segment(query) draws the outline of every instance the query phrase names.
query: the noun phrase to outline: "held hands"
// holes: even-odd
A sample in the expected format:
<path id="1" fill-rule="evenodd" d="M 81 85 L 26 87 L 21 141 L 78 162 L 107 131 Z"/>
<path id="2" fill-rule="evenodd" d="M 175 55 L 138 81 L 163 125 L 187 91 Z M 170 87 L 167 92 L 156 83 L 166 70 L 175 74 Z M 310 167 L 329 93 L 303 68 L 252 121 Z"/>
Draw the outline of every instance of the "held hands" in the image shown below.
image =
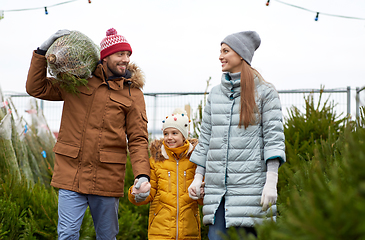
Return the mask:
<path id="1" fill-rule="evenodd" d="M 144 201 L 148 197 L 150 193 L 151 185 L 146 177 L 142 177 L 138 179 L 135 179 L 134 185 L 132 189 L 132 194 L 135 195 L 135 201 L 138 203 Z"/>
<path id="2" fill-rule="evenodd" d="M 194 177 L 194 179 L 190 186 L 189 185 L 188 192 L 191 199 L 196 200 L 203 197 L 204 193 L 204 183 L 202 182 L 203 176 L 202 174 L 198 173 L 196 173 Z"/>
<path id="3" fill-rule="evenodd" d="M 261 200 L 262 210 L 265 211 L 272 205 L 276 203 L 277 197 L 277 191 L 278 173 L 268 171 L 266 174 L 266 182 L 263 189 Z"/>
<path id="4" fill-rule="evenodd" d="M 54 34 L 49 37 L 39 48 L 41 50 L 47 51 L 48 49 L 54 42 L 56 40 L 60 37 L 62 37 L 62 36 L 70 34 L 70 31 L 66 29 L 62 29 L 64 30 L 59 30 Z"/>

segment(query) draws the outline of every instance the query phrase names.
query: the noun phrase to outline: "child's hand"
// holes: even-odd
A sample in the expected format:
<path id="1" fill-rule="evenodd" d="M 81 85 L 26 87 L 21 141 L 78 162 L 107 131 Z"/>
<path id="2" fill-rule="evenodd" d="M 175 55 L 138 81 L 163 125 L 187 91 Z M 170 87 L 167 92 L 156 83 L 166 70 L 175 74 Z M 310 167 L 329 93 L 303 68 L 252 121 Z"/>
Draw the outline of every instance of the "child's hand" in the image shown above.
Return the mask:
<path id="1" fill-rule="evenodd" d="M 200 188 L 200 197 L 203 198 L 204 198 L 205 194 L 204 190 L 205 184 L 205 182 L 202 182 L 202 184 Z"/>
<path id="2" fill-rule="evenodd" d="M 138 179 L 136 179 L 133 186 L 132 190 L 132 194 L 135 196 L 135 200 L 137 203 L 142 202 L 148 197 L 150 193 L 151 185 L 149 182 L 144 182 L 141 184 L 139 189 L 136 189 L 135 186 L 138 181 Z"/>
<path id="3" fill-rule="evenodd" d="M 136 190 L 135 186 L 138 181 L 138 179 L 136 179 L 133 186 L 132 190 L 132 194 L 135 195 L 141 193 L 145 193 L 149 192 L 151 188 L 151 184 L 148 182 L 143 182 L 138 190 L 137 188 Z"/>

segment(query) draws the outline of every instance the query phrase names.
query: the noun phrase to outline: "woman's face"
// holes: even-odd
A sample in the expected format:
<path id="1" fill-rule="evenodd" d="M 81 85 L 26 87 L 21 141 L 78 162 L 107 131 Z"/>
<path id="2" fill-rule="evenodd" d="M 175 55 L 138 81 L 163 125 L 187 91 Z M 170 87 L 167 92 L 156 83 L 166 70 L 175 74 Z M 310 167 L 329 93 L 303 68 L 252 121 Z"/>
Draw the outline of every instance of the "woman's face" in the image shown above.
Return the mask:
<path id="1" fill-rule="evenodd" d="M 236 73 L 241 71 L 241 68 L 243 59 L 233 50 L 227 45 L 223 43 L 221 46 L 220 54 L 219 59 L 222 64 L 222 72 L 225 72 Z"/>

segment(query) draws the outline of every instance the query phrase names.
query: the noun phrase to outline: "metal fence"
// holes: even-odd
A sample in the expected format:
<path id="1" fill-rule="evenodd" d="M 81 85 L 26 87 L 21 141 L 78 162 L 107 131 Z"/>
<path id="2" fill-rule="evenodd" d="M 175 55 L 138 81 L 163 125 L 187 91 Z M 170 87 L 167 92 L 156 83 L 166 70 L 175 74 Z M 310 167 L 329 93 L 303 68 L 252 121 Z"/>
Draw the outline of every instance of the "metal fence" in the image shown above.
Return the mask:
<path id="1" fill-rule="evenodd" d="M 282 103 L 284 119 L 288 116 L 289 110 L 293 106 L 304 112 L 305 103 L 304 98 L 311 94 L 315 103 L 319 100 L 320 93 L 322 90 L 322 103 L 327 99 L 334 104 L 336 113 L 339 114 L 354 116 L 358 116 L 359 112 L 358 110 L 360 106 L 364 106 L 364 97 L 360 96 L 363 92 L 364 88 L 356 88 L 355 92 L 357 96 L 351 96 L 351 87 L 339 89 L 310 89 L 288 90 L 279 90 L 278 92 Z M 147 112 L 147 116 L 149 120 L 148 129 L 153 138 L 162 136 L 161 129 L 162 120 L 173 111 L 176 107 L 185 108 L 186 105 L 190 106 L 190 118 L 195 118 L 199 104 L 204 103 L 208 93 L 200 92 L 182 92 L 180 93 L 144 93 Z M 36 99 L 40 108 L 41 108 L 51 130 L 57 132 L 59 128 L 62 111 L 63 102 L 51 101 L 43 101 Z M 29 109 L 28 105 L 32 97 L 26 94 L 4 93 L 5 97 L 11 97 L 19 116 L 23 116 L 26 121 L 30 121 L 30 116 L 24 111 Z M 352 108 L 351 100 L 355 98 L 356 106 Z"/>

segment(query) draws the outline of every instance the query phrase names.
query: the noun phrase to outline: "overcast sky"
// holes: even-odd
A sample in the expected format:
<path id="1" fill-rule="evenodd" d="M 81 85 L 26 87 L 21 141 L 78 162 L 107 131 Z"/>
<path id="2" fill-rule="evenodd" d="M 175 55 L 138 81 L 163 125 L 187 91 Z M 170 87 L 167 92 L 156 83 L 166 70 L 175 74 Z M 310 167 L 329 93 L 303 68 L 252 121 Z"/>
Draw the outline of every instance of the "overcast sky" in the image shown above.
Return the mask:
<path id="1" fill-rule="evenodd" d="M 221 40 L 229 34 L 252 29 L 258 32 L 263 41 L 253 57 L 252 66 L 261 72 L 265 80 L 274 84 L 278 90 L 318 88 L 323 85 L 327 88 L 361 87 L 365 85 L 365 21 L 333 17 L 319 14 L 319 21 L 314 21 L 315 13 L 288 6 L 277 1 L 271 0 L 269 8 L 264 0 L 131 0 L 127 1 L 117 0 L 92 0 L 90 5 L 87 0 L 81 0 L 53 7 L 48 7 L 48 15 L 44 14 L 44 9 L 12 12 L 6 10 L 34 8 L 54 5 L 68 0 L 0 0 L 0 10 L 5 10 L 4 17 L 0 22 L 0 86 L 3 91 L 24 93 L 27 74 L 33 50 L 43 43 L 50 35 L 60 29 L 76 30 L 88 35 L 97 45 L 104 37 L 107 29 L 113 27 L 130 42 L 133 50 L 131 60 L 141 67 L 146 76 L 145 92 L 157 92 L 204 91 L 207 79 L 211 77 L 212 86 L 220 83 L 221 67 L 218 59 Z M 311 10 L 330 14 L 365 18 L 365 0 L 282 0 L 286 2 Z"/>

